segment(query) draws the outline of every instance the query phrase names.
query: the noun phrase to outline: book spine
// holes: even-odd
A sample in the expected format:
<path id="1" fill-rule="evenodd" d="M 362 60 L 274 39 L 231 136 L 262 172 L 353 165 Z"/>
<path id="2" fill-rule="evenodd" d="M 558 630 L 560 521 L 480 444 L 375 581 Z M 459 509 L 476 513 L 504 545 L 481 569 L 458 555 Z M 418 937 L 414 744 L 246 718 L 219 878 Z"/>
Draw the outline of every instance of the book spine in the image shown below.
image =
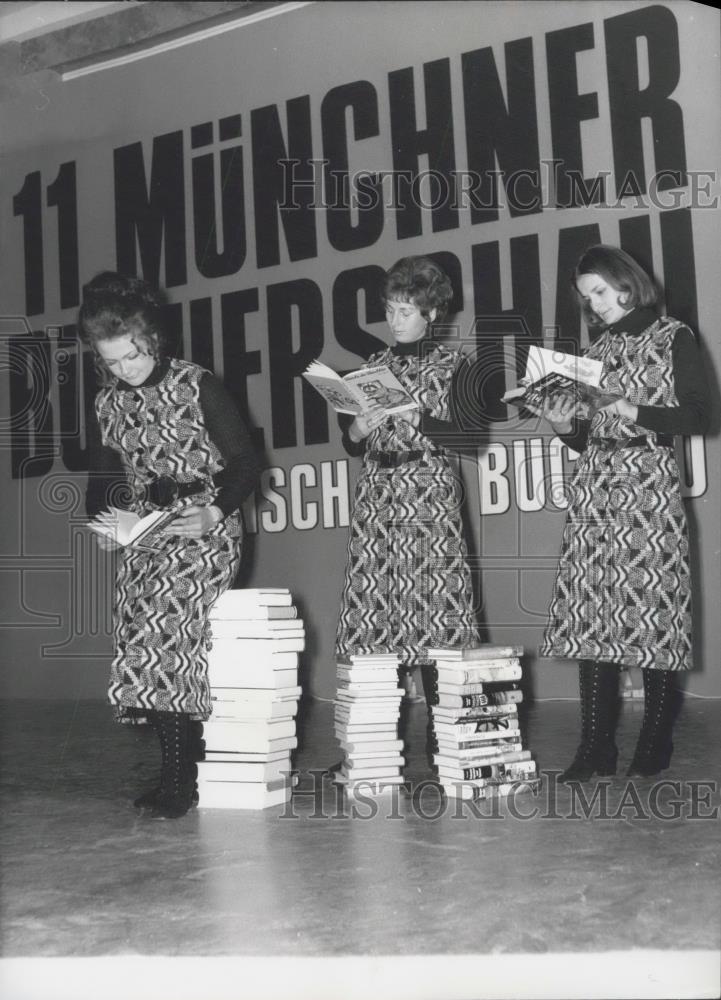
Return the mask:
<path id="1" fill-rule="evenodd" d="M 377 670 L 358 671 L 338 668 L 336 672 L 336 677 L 339 682 L 344 681 L 364 686 L 368 684 L 382 683 L 389 684 L 398 685 L 397 673 L 395 669 L 391 671 Z"/>
<path id="2" fill-rule="evenodd" d="M 518 711 L 516 704 L 508 704 L 504 705 L 489 705 L 465 710 L 461 709 L 443 709 L 439 706 L 434 706 L 432 710 L 434 718 L 447 723 L 459 724 L 492 719 L 500 717 L 516 716 Z"/>
<path id="3" fill-rule="evenodd" d="M 370 750 L 387 752 L 396 751 L 400 752 L 403 748 L 403 741 L 389 739 L 376 742 L 361 743 L 349 741 L 345 742 L 341 741 L 342 748 L 350 754 L 357 750 L 369 752 Z"/>
<path id="4" fill-rule="evenodd" d="M 531 762 L 531 752 L 527 750 L 510 751 L 506 748 L 501 748 L 488 755 L 483 755 L 477 762 L 473 759 L 468 760 L 464 758 L 460 759 L 451 751 L 434 754 L 434 763 L 447 769 L 457 770 L 463 767 L 484 766 L 495 764 L 514 765 L 521 763 L 527 764 Z"/>
<path id="5" fill-rule="evenodd" d="M 496 706 L 514 703 L 520 703 L 523 699 L 523 692 L 519 689 L 508 689 L 488 693 L 487 697 L 490 705 Z"/>
<path id="6" fill-rule="evenodd" d="M 477 683 L 481 682 L 490 683 L 506 680 L 511 681 L 520 679 L 522 675 L 522 669 L 519 662 L 512 664 L 496 666 L 468 667 L 456 667 L 438 666 L 438 680 L 447 683 L 459 684 L 464 683 Z"/>
<path id="7" fill-rule="evenodd" d="M 442 756 L 476 757 L 480 758 L 489 757 L 499 757 L 506 753 L 514 753 L 523 749 L 521 741 L 512 739 L 506 741 L 501 739 L 489 742 L 472 742 L 461 745 L 454 743 L 447 743 L 440 739 L 438 740 L 439 752 Z"/>
<path id="8" fill-rule="evenodd" d="M 240 680 L 245 675 L 271 675 L 277 672 L 297 671 L 299 665 L 296 653 L 280 654 L 271 658 L 262 658 L 258 661 L 244 661 L 242 657 L 232 659 L 226 656 L 214 655 L 212 649 L 208 657 L 209 668 L 222 670 L 236 675 Z M 236 684 L 232 686 L 240 686 Z"/>
<path id="9" fill-rule="evenodd" d="M 218 687 L 233 687 L 239 690 L 248 689 L 261 690 L 286 689 L 297 685 L 297 669 L 279 670 L 272 670 L 250 673 L 235 669 L 228 670 L 211 666 L 208 671 L 208 677 L 211 688 Z"/>
<path id="10" fill-rule="evenodd" d="M 475 781 L 482 780 L 500 781 L 507 780 L 520 780 L 527 777 L 534 777 L 536 770 L 535 762 L 528 761 L 515 763 L 492 763 L 456 768 L 445 765 L 439 765 L 439 774 L 446 777 Z"/>
<path id="11" fill-rule="evenodd" d="M 471 787 L 476 788 L 494 789 L 500 786 L 514 786 L 517 790 L 531 782 L 535 782 L 538 780 L 534 772 L 529 774 L 509 775 L 503 777 L 493 778 L 493 777 L 477 779 L 459 779 L 449 775 L 443 774 L 439 774 L 439 779 L 443 782 L 463 781 L 468 783 Z"/>
<path id="12" fill-rule="evenodd" d="M 241 702 L 247 701 L 257 704 L 262 702 L 273 703 L 285 701 L 297 701 L 302 694 L 302 688 L 298 685 L 292 685 L 281 688 L 276 688 L 265 693 L 261 690 L 249 690 L 236 683 L 232 685 L 212 685 L 211 694 L 212 698 L 226 699 Z M 239 680 L 239 671 L 234 671 L 234 680 Z"/>
<path id="13" fill-rule="evenodd" d="M 335 662 L 337 666 L 356 667 L 362 669 L 397 667 L 400 662 L 400 658 L 397 654 L 389 653 L 375 653 L 373 654 L 361 654 L 345 656 L 337 656 Z"/>
<path id="14" fill-rule="evenodd" d="M 397 681 L 375 681 L 359 682 L 355 680 L 348 680 L 340 677 L 337 681 L 337 689 L 351 692 L 391 692 L 400 690 L 397 685 Z"/>
<path id="15" fill-rule="evenodd" d="M 462 736 L 467 734 L 498 733 L 502 735 L 510 731 L 518 731 L 518 722 L 516 714 L 509 716 L 463 723 L 448 723 L 434 722 L 434 726 L 437 733 L 443 733 L 455 736 Z"/>
<path id="16" fill-rule="evenodd" d="M 221 639 L 217 636 L 212 639 L 212 646 L 209 652 L 209 662 L 215 660 L 229 664 L 250 663 L 254 666 L 275 666 L 279 667 L 284 664 L 297 665 L 298 660 L 297 654 L 303 650 L 291 648 L 286 643 L 302 646 L 304 641 L 285 640 L 280 645 L 273 640 L 230 638 Z"/>
<path id="17" fill-rule="evenodd" d="M 533 778 L 517 782 L 506 782 L 484 785 L 468 784 L 446 780 L 440 783 L 447 795 L 475 801 L 488 798 L 503 797 L 514 793 L 520 790 L 534 790 L 540 787 L 540 780 Z"/>
<path id="18" fill-rule="evenodd" d="M 298 745 L 298 740 L 297 736 L 276 739 L 258 740 L 231 740 L 221 737 L 217 737 L 212 733 L 207 733 L 205 737 L 206 741 L 206 758 L 209 751 L 216 753 L 233 753 L 245 755 L 247 760 L 257 760 L 259 755 L 265 755 L 279 751 L 284 751 L 296 749 Z"/>
<path id="19" fill-rule="evenodd" d="M 444 660 L 455 663 L 465 660 L 477 660 L 502 661 L 523 656 L 525 649 L 521 646 L 494 646 L 489 644 L 484 646 L 468 647 L 463 649 L 434 647 L 427 650 L 429 657 L 437 661 Z"/>
<path id="20" fill-rule="evenodd" d="M 467 694 L 459 695 L 443 694 L 439 693 L 436 697 L 430 699 L 430 703 L 443 707 L 478 707 L 487 705 L 489 700 L 487 694 Z"/>
<path id="21" fill-rule="evenodd" d="M 295 621 L 299 626 L 302 621 L 298 616 L 297 608 L 292 605 L 260 605 L 255 607 L 235 605 L 227 608 L 213 608 L 208 617 L 211 622 L 230 621 L 245 623 L 253 622 L 265 625 L 271 622 Z"/>
<path id="22" fill-rule="evenodd" d="M 510 730 L 495 730 L 472 734 L 449 735 L 441 731 L 436 731 L 437 739 L 447 745 L 452 746 L 456 746 L 460 749 L 464 749 L 479 746 L 485 746 L 499 739 L 512 739 L 516 740 L 520 739 L 520 730 L 516 729 Z"/>
<path id="23" fill-rule="evenodd" d="M 501 669 L 514 668 L 520 666 L 520 660 L 518 656 L 508 657 L 486 658 L 482 657 L 476 658 L 467 657 L 462 659 L 449 658 L 445 659 L 438 657 L 435 662 L 437 670 L 461 672 L 467 670 L 482 670 L 493 671 Z"/>
<path id="24" fill-rule="evenodd" d="M 451 694 L 455 695 L 470 694 L 484 694 L 485 683 L 476 682 L 472 683 L 464 682 L 454 682 L 450 683 L 440 679 L 436 688 L 440 694 Z"/>
<path id="25" fill-rule="evenodd" d="M 242 622 L 232 628 L 230 620 L 216 620 L 211 623 L 212 636 L 216 639 L 235 639 L 242 641 L 262 642 L 271 644 L 280 651 L 286 650 L 291 651 L 302 650 L 306 632 L 302 629 L 286 629 L 270 630 L 248 629 L 242 627 Z"/>
<path id="26" fill-rule="evenodd" d="M 351 778 L 372 777 L 387 777 L 396 775 L 400 773 L 401 764 L 372 766 L 368 767 L 364 767 L 356 765 L 350 765 L 345 761 L 341 767 L 341 773 Z"/>

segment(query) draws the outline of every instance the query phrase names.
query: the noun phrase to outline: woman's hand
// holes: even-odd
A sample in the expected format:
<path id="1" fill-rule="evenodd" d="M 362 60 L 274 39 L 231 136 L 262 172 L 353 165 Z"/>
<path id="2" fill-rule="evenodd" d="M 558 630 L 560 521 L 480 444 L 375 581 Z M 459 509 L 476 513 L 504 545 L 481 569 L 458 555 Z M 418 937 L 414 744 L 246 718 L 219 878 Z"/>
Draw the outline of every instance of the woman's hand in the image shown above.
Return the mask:
<path id="1" fill-rule="evenodd" d="M 569 434 L 572 430 L 572 420 L 576 410 L 576 401 L 570 396 L 564 393 L 558 392 L 553 394 L 544 401 L 542 415 L 551 425 L 556 434 Z"/>
<path id="2" fill-rule="evenodd" d="M 412 427 L 416 428 L 420 425 L 421 419 L 421 413 L 419 408 L 414 408 L 410 410 L 402 411 L 393 415 L 409 423 Z"/>
<path id="3" fill-rule="evenodd" d="M 638 417 L 638 406 L 625 398 L 621 398 L 600 408 L 604 413 L 614 414 L 627 419 L 633 423 L 635 423 Z"/>
<path id="4" fill-rule="evenodd" d="M 192 505 L 180 511 L 177 518 L 172 521 L 164 530 L 166 533 L 187 538 L 199 539 L 205 535 L 217 525 L 223 517 L 222 511 L 217 506 L 204 506 Z"/>
<path id="5" fill-rule="evenodd" d="M 351 440 L 357 443 L 365 439 L 368 435 L 385 421 L 387 414 L 385 410 L 378 404 L 373 404 L 367 409 L 362 411 L 354 420 L 350 425 L 348 431 Z"/>

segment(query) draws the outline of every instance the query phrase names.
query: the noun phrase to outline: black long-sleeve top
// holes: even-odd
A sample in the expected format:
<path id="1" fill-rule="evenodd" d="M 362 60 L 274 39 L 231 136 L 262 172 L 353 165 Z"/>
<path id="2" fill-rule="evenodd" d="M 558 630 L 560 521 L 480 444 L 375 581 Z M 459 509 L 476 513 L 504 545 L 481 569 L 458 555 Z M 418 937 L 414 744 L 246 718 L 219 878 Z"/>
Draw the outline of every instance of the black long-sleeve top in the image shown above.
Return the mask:
<path id="1" fill-rule="evenodd" d="M 635 424 L 660 434 L 672 435 L 693 435 L 704 434 L 708 428 L 710 417 L 710 396 L 704 367 L 696 339 L 689 327 L 681 326 L 675 333 L 672 346 L 672 360 L 675 394 L 679 404 L 675 406 L 661 406 L 639 405 Z M 651 309 L 637 308 L 608 328 L 609 332 L 637 334 L 651 326 L 657 316 Z M 578 419 L 571 433 L 559 435 L 560 439 L 575 451 L 580 452 L 586 447 L 591 420 Z"/>
<path id="2" fill-rule="evenodd" d="M 221 381 L 211 373 L 205 372 L 199 382 L 199 401 L 208 435 L 218 449 L 226 466 L 215 475 L 213 480 L 219 491 L 214 503 L 225 516 L 238 509 L 256 487 L 260 473 L 260 466 L 249 433 L 232 397 Z M 89 515 L 93 516 L 106 507 L 107 487 L 113 483 L 123 483 L 125 479 L 120 457 L 114 449 L 102 445 L 97 433 L 90 445 L 90 468 L 99 475 L 91 475 L 86 494 L 86 508 Z M 155 385 L 165 376 L 169 364 L 167 360 L 159 363 L 142 386 Z M 138 388 L 119 380 L 119 388 L 126 389 Z"/>

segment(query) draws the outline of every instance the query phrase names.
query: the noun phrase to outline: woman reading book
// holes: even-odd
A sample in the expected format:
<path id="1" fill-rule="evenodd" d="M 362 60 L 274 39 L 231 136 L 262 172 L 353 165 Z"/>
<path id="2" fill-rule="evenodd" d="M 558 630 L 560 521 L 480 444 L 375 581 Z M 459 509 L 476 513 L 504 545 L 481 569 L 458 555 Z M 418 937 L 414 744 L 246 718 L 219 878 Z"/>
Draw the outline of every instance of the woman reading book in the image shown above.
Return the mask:
<path id="1" fill-rule="evenodd" d="M 161 297 L 145 281 L 105 271 L 86 284 L 78 321 L 82 337 L 93 348 L 100 384 L 95 403 L 101 441 L 91 470 L 87 498 L 88 514 L 107 506 L 106 477 L 120 464 L 129 509 L 140 516 L 166 508 L 176 515 L 148 545 L 118 548 L 114 620 L 114 652 L 108 695 L 120 721 L 139 715 L 146 717 L 159 735 L 162 762 L 159 786 L 134 802 L 157 817 L 179 818 L 196 802 L 197 761 L 202 756 L 201 722 L 210 716 L 211 704 L 207 675 L 208 611 L 216 599 L 233 581 L 239 566 L 243 531 L 239 506 L 255 487 L 259 469 L 249 435 L 231 397 L 218 379 L 198 366 L 165 355 Z M 112 539 L 98 536 L 102 548 L 114 548 Z"/>
<path id="2" fill-rule="evenodd" d="M 434 687 L 434 667 L 426 652 L 429 647 L 475 645 L 479 640 L 473 612 L 473 593 L 461 520 L 461 486 L 439 439 L 452 430 L 451 385 L 464 356 L 436 341 L 432 330 L 444 317 L 453 293 L 447 275 L 428 257 L 409 257 L 399 260 L 385 275 L 383 299 L 393 344 L 368 359 L 366 366 L 386 364 L 417 403 L 417 407 L 390 416 L 380 403 L 369 400 L 368 406 L 358 417 L 342 419 L 345 448 L 351 455 L 363 455 L 363 464 L 356 486 L 336 646 L 339 657 L 382 652 L 398 654 L 404 670 L 420 666 L 429 707 Z"/>
<path id="3" fill-rule="evenodd" d="M 572 764 L 561 776 L 562 780 L 588 781 L 594 775 L 616 774 L 617 751 L 614 738 L 620 665 L 642 668 L 645 697 L 643 722 L 628 775 L 650 777 L 669 767 L 672 748 L 674 674 L 692 667 L 691 590 L 687 528 L 673 436 L 704 434 L 708 425 L 709 402 L 703 364 L 692 332 L 682 322 L 656 313 L 657 292 L 650 278 L 628 254 L 612 246 L 598 245 L 584 252 L 575 269 L 572 281 L 589 328 L 597 334 L 585 355 L 603 362 L 601 386 L 620 398 L 596 411 L 590 419 L 574 419 L 574 402 L 561 394 L 545 403 L 544 415 L 564 442 L 580 453 L 573 481 L 560 561 L 540 655 L 547 657 L 578 658 L 581 706 L 581 741 Z"/>

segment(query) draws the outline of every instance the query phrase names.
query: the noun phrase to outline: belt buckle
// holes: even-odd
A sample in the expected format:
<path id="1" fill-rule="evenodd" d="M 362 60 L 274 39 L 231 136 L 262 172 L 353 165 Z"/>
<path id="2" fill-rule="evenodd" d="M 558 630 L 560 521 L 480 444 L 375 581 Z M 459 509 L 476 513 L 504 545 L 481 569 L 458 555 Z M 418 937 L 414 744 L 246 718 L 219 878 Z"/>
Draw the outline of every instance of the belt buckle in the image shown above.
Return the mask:
<path id="1" fill-rule="evenodd" d="M 170 476 L 162 475 L 152 484 L 156 492 L 158 506 L 164 507 L 169 505 L 177 499 L 179 495 L 179 489 L 177 481 Z"/>

